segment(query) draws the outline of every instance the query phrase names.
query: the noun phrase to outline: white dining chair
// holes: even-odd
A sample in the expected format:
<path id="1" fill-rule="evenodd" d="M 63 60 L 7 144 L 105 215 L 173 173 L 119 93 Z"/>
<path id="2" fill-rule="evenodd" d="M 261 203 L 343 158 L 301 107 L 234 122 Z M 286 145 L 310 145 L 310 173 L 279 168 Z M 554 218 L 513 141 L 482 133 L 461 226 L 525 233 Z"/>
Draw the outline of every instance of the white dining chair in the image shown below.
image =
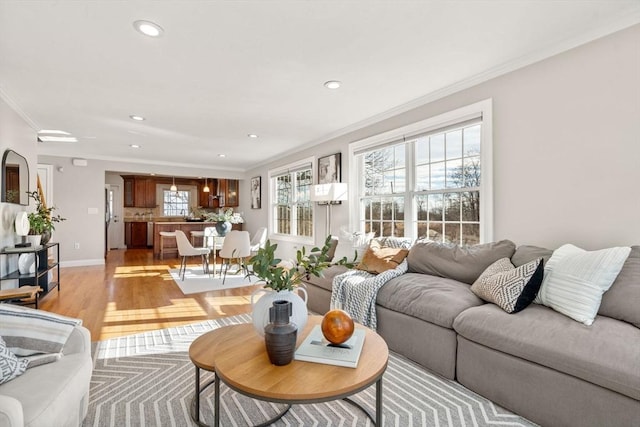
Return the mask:
<path id="1" fill-rule="evenodd" d="M 223 284 L 224 284 L 229 266 L 232 259 L 236 259 L 240 270 L 249 276 L 249 272 L 244 259 L 251 255 L 250 242 L 250 234 L 246 231 L 232 230 L 226 235 L 219 254 L 223 261 L 223 271 L 224 269 Z"/>
<path id="2" fill-rule="evenodd" d="M 179 273 L 183 281 L 185 276 L 187 261 L 187 257 L 201 256 L 203 268 L 203 272 L 206 274 L 209 270 L 208 262 L 209 256 L 211 250 L 208 248 L 195 248 L 190 242 L 183 231 L 179 230 L 175 230 L 175 235 L 179 256 L 182 257 L 181 265 Z"/>

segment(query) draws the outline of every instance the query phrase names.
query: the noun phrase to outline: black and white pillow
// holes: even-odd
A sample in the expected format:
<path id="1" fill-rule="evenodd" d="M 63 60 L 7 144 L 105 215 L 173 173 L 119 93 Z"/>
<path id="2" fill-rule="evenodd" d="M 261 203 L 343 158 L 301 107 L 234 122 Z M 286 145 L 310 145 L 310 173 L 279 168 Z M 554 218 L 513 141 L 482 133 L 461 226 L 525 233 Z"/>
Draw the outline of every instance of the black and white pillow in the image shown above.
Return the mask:
<path id="1" fill-rule="evenodd" d="M 508 258 L 502 258 L 489 266 L 473 284 L 470 288 L 477 296 L 486 301 L 496 304 L 508 313 L 515 313 L 522 310 L 532 303 L 536 296 L 542 283 L 544 269 L 542 257 L 516 268 Z"/>
<path id="2" fill-rule="evenodd" d="M 24 360 L 19 358 L 8 349 L 4 340 L 0 336 L 0 384 L 7 382 L 25 372 L 28 365 L 28 360 Z"/>

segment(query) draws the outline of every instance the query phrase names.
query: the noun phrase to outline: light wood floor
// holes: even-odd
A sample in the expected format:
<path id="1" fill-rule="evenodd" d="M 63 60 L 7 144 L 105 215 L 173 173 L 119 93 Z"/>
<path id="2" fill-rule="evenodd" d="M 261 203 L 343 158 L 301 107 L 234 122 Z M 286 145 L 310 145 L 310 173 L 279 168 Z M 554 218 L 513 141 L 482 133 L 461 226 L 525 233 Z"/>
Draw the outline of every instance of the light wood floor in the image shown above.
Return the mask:
<path id="1" fill-rule="evenodd" d="M 167 272 L 167 268 L 179 268 L 180 259 L 155 260 L 151 250 L 135 249 L 131 250 L 113 250 L 108 253 L 105 266 L 73 267 L 61 268 L 60 291 L 53 290 L 41 300 L 39 308 L 64 315 L 83 319 L 83 325 L 91 331 L 92 342 L 114 337 L 250 312 L 250 294 L 262 285 L 188 295 L 184 295 Z"/>

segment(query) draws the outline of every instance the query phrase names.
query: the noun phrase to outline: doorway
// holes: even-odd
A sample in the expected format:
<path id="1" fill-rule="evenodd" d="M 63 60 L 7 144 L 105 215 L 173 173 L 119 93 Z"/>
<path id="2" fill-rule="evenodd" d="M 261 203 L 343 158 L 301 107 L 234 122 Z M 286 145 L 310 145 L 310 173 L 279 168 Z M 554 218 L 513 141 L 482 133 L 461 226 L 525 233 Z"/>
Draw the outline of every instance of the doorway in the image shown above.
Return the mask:
<path id="1" fill-rule="evenodd" d="M 123 203 L 120 186 L 116 185 L 109 185 L 107 195 L 107 216 L 110 212 L 110 218 L 107 235 L 107 247 L 110 249 L 120 249 L 125 247 L 124 240 L 124 223 L 122 220 L 122 209 Z"/>

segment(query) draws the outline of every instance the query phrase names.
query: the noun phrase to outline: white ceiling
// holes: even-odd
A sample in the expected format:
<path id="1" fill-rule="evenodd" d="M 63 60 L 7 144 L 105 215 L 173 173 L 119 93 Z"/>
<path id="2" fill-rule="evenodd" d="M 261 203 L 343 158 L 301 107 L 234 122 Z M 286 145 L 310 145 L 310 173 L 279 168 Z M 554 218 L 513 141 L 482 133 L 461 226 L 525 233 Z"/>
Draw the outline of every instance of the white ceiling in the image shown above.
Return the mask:
<path id="1" fill-rule="evenodd" d="M 79 138 L 78 143 L 39 143 L 39 154 L 240 170 L 245 170 L 277 157 L 419 104 L 444 92 L 478 81 L 640 22 L 640 0 L 498 1 L 188 1 L 54 1 L 0 0 L 0 94 L 36 129 L 62 129 Z M 165 29 L 163 37 L 152 39 L 133 30 L 132 22 L 141 19 L 154 21 Z M 330 78 L 344 82 L 340 89 L 331 91 L 322 86 Z M 130 114 L 145 116 L 145 122 L 132 122 Z M 257 141 L 246 136 L 251 132 L 259 135 Z M 129 144 L 140 144 L 141 149 L 130 149 Z"/>

